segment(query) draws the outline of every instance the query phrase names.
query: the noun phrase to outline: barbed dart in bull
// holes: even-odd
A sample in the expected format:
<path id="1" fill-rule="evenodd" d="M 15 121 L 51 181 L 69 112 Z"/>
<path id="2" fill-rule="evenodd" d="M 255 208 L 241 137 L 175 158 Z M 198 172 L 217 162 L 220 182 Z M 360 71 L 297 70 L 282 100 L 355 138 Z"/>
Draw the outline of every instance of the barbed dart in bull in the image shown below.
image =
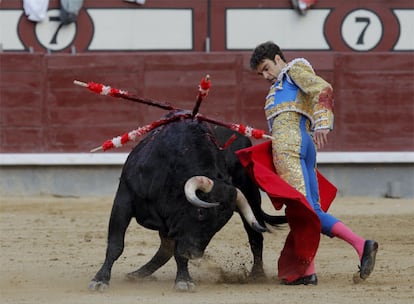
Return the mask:
<path id="1" fill-rule="evenodd" d="M 123 135 L 115 137 L 111 139 L 105 141 L 102 145 L 91 150 L 89 151 L 92 152 L 96 152 L 100 150 L 106 151 L 113 148 L 117 148 L 121 147 L 128 142 L 136 140 L 137 137 L 141 136 L 162 124 L 155 124 L 155 121 L 154 123 L 144 126 L 123 134 Z"/>
<path id="2" fill-rule="evenodd" d="M 155 101 L 150 99 L 138 97 L 128 92 L 128 91 L 115 88 L 100 83 L 92 82 L 83 82 L 78 80 L 75 80 L 72 82 L 76 85 L 84 87 L 97 94 L 103 95 L 107 96 L 108 95 L 113 97 L 126 99 L 132 101 L 141 103 L 157 107 L 168 110 L 175 110 L 176 108 L 166 102 Z M 199 107 L 202 101 L 208 94 L 209 90 L 211 86 L 210 76 L 207 74 L 201 81 L 199 85 L 199 89 L 197 97 L 196 104 L 193 110 L 193 116 L 195 116 L 198 112 Z"/>
<path id="3" fill-rule="evenodd" d="M 207 117 L 200 114 L 197 114 L 197 119 L 201 120 L 228 128 L 241 134 L 248 137 L 252 137 L 256 139 L 275 139 L 271 136 L 266 134 L 264 130 L 257 129 L 246 125 L 233 123 L 227 123 L 223 122 L 213 119 Z"/>
<path id="4" fill-rule="evenodd" d="M 114 97 L 121 98 L 140 103 L 161 108 L 167 110 L 172 110 L 176 109 L 173 106 L 166 102 L 155 101 L 150 99 L 144 98 L 139 97 L 132 94 L 127 91 L 118 89 L 113 87 L 104 85 L 104 84 L 93 82 L 88 82 L 86 83 L 78 80 L 74 80 L 73 83 L 76 85 L 87 88 L 91 91 L 97 94 Z"/>
<path id="5" fill-rule="evenodd" d="M 208 95 L 209 90 L 211 86 L 210 76 L 207 74 L 205 78 L 202 79 L 199 85 L 199 89 L 197 97 L 196 104 L 193 110 L 192 116 L 194 117 L 198 112 L 200 106 L 203 99 L 204 98 Z"/>
<path id="6" fill-rule="evenodd" d="M 172 117 L 155 121 L 152 123 L 123 134 L 123 135 L 115 137 L 111 139 L 106 140 L 102 145 L 89 151 L 92 152 L 96 152 L 100 150 L 106 151 L 113 148 L 117 148 L 121 147 L 125 144 L 130 141 L 135 141 L 138 137 L 143 135 L 160 126 L 177 120 L 183 116 L 177 116 Z"/>

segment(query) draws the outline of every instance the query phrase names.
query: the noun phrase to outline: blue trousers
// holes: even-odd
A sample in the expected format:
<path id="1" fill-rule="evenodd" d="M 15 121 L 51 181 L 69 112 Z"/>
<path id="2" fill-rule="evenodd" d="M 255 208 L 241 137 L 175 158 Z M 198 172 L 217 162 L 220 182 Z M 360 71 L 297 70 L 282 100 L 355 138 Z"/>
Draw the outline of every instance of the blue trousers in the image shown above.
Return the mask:
<path id="1" fill-rule="evenodd" d="M 276 139 L 272 141 L 273 161 L 276 170 L 279 176 L 304 195 L 320 219 L 323 234 L 332 237 L 331 231 L 334 224 L 338 222 L 339 220 L 321 209 L 316 170 L 316 147 L 309 131 L 310 121 L 304 116 L 295 112 L 286 112 L 278 115 L 274 120 L 272 130 L 272 135 Z"/>

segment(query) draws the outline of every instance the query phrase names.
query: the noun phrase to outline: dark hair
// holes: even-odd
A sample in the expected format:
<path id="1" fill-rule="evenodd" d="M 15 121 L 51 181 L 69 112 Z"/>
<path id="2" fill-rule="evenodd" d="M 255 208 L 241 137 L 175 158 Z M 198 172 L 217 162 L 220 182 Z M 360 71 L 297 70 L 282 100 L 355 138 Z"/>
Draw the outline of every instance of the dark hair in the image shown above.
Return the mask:
<path id="1" fill-rule="evenodd" d="M 279 55 L 283 61 L 286 61 L 282 52 L 278 45 L 271 41 L 267 41 L 258 45 L 254 50 L 251 56 L 250 61 L 250 66 L 252 70 L 256 70 L 257 66 L 264 60 L 267 59 L 274 60 L 275 56 Z"/>

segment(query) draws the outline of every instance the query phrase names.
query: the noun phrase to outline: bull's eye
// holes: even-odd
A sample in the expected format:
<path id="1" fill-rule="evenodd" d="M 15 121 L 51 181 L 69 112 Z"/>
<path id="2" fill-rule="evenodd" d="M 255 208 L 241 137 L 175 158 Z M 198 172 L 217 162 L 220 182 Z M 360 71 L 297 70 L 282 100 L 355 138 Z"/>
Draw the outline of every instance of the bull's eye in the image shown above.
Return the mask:
<path id="1" fill-rule="evenodd" d="M 198 220 L 201 220 L 199 221 L 206 219 L 207 215 L 207 210 L 202 208 L 198 208 L 197 210 L 197 214 Z"/>

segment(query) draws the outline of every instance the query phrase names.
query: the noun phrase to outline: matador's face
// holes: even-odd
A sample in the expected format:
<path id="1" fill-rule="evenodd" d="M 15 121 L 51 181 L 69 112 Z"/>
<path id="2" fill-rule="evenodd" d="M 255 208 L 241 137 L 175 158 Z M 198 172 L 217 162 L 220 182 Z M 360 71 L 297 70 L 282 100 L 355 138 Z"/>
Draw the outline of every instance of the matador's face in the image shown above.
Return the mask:
<path id="1" fill-rule="evenodd" d="M 256 68 L 256 72 L 263 77 L 273 85 L 276 81 L 278 76 L 282 70 L 286 65 L 286 64 L 281 58 L 279 55 L 276 55 L 273 61 L 267 58 L 262 61 Z"/>

